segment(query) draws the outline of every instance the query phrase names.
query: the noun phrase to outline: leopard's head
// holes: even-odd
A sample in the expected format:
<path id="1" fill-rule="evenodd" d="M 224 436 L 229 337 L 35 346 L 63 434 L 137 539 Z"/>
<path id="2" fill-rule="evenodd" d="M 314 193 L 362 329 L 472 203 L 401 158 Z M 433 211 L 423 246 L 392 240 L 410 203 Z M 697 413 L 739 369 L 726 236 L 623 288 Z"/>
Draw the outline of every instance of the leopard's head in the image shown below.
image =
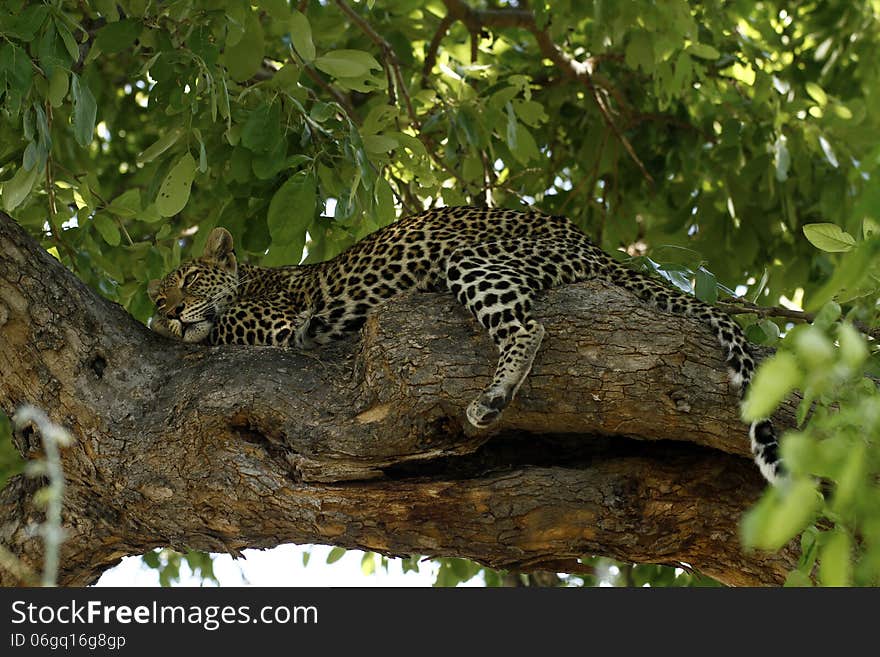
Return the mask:
<path id="1" fill-rule="evenodd" d="M 148 295 L 156 305 L 158 314 L 168 319 L 180 321 L 183 325 L 215 320 L 237 296 L 239 282 L 236 258 L 233 249 L 233 237 L 225 228 L 213 228 L 207 239 L 202 256 L 183 264 L 160 280 L 151 280 L 148 286 Z"/>

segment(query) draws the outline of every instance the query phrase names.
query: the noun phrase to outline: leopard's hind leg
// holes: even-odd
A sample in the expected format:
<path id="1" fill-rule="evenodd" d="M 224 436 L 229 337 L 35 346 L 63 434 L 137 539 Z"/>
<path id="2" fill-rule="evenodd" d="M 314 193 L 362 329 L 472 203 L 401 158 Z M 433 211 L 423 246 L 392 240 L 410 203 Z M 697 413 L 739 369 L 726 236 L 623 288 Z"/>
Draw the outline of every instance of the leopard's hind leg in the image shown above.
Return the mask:
<path id="1" fill-rule="evenodd" d="M 543 287 L 538 280 L 521 270 L 508 255 L 491 254 L 493 245 L 460 249 L 451 255 L 447 268 L 447 285 L 459 300 L 488 331 L 500 353 L 492 381 L 468 407 L 466 413 L 469 422 L 479 428 L 484 428 L 497 421 L 503 411 L 511 402 L 530 370 L 544 335 L 544 327 L 531 317 L 530 309 L 534 291 Z"/>

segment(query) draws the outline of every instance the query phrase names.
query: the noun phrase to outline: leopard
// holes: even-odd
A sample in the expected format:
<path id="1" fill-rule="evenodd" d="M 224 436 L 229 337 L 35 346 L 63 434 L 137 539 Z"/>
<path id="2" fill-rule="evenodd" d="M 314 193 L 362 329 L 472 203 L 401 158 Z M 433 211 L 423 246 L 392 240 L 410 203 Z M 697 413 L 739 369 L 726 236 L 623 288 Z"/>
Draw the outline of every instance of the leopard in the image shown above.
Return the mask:
<path id="1" fill-rule="evenodd" d="M 687 317 L 709 326 L 725 354 L 729 376 L 742 404 L 757 364 L 741 326 L 727 313 L 655 277 L 624 264 L 600 248 L 571 219 L 530 209 L 481 208 L 464 206 L 435 208 L 411 214 L 380 228 L 332 258 L 319 263 L 264 267 L 237 261 L 232 234 L 222 226 L 210 230 L 202 254 L 148 284 L 148 294 L 157 309 L 149 325 L 156 333 L 185 342 L 212 345 L 240 344 L 314 349 L 360 330 L 371 313 L 392 298 L 413 290 L 441 290 L 450 292 L 488 333 L 499 353 L 492 380 L 466 408 L 466 419 L 479 430 L 495 424 L 514 398 L 531 369 L 546 331 L 531 311 L 536 294 L 550 288 L 595 278 L 624 289 L 658 310 Z M 767 481 L 777 486 L 785 477 L 776 431 L 769 417 L 749 423 L 750 448 L 758 468 Z"/>

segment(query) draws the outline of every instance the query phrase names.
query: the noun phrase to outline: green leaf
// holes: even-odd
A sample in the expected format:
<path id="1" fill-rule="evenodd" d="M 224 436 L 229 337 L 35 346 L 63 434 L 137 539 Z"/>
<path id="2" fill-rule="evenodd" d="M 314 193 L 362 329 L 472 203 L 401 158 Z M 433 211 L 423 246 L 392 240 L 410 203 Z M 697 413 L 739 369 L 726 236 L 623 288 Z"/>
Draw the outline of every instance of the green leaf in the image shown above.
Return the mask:
<path id="1" fill-rule="evenodd" d="M 710 272 L 701 267 L 695 272 L 695 295 L 702 301 L 709 304 L 713 304 L 717 301 L 718 295 L 718 287 L 716 277 Z"/>
<path id="2" fill-rule="evenodd" d="M 109 212 L 123 218 L 133 218 L 138 216 L 141 211 L 141 198 L 139 188 L 130 189 L 118 196 L 109 203 L 106 209 Z"/>
<path id="3" fill-rule="evenodd" d="M 326 562 L 328 564 L 334 563 L 340 559 L 345 555 L 346 551 L 345 548 L 337 547 L 332 548 L 327 557 Z"/>
<path id="4" fill-rule="evenodd" d="M 387 88 L 387 79 L 383 76 L 378 76 L 368 75 L 366 76 L 344 77 L 337 77 L 336 82 L 339 86 L 348 89 L 358 91 L 362 93 L 366 93 Z"/>
<path id="5" fill-rule="evenodd" d="M 300 12 L 295 10 L 290 19 L 290 32 L 293 45 L 297 53 L 307 62 L 311 62 L 315 59 L 316 51 L 312 37 L 311 27 L 306 16 Z"/>
<path id="6" fill-rule="evenodd" d="M 3 32 L 7 35 L 24 42 L 29 42 L 33 40 L 45 20 L 48 13 L 48 7 L 43 5 L 35 4 L 29 6 L 25 6 L 19 13 L 11 15 L 4 16 Z"/>
<path id="7" fill-rule="evenodd" d="M 805 89 L 810 97 L 823 107 L 828 103 L 828 97 L 824 90 L 817 84 L 813 82 L 807 82 L 805 85 Z"/>
<path id="8" fill-rule="evenodd" d="M 48 99 L 52 107 L 59 108 L 63 103 L 64 99 L 68 92 L 69 86 L 68 73 L 60 67 L 55 67 L 50 77 L 48 92 Z"/>
<path id="9" fill-rule="evenodd" d="M 184 133 L 184 128 L 177 126 L 167 131 L 158 139 L 146 149 L 137 155 L 136 161 L 140 164 L 148 163 L 165 152 L 175 144 Z"/>
<path id="10" fill-rule="evenodd" d="M 287 162 L 286 151 L 287 145 L 284 139 L 279 139 L 271 150 L 267 153 L 255 154 L 251 161 L 251 168 L 255 176 L 262 180 L 267 180 L 273 178 L 283 169 L 288 166 Z"/>
<path id="11" fill-rule="evenodd" d="M 743 419 L 748 422 L 767 418 L 783 399 L 794 389 L 800 385 L 802 377 L 797 361 L 794 355 L 788 352 L 780 351 L 762 363 L 758 369 L 754 378 L 749 386 L 741 411 Z"/>
<path id="12" fill-rule="evenodd" d="M 105 241 L 112 246 L 119 246 L 121 239 L 120 231 L 113 220 L 105 214 L 100 213 L 95 215 L 93 222 L 96 229 Z"/>
<path id="13" fill-rule="evenodd" d="M 150 568 L 156 569 L 160 567 L 159 551 L 155 550 L 147 553 L 143 555 L 142 559 L 145 565 L 146 565 Z"/>
<path id="14" fill-rule="evenodd" d="M 851 235 L 835 224 L 831 223 L 814 223 L 804 225 L 802 229 L 805 236 L 811 244 L 820 249 L 827 252 L 844 252 L 849 251 L 855 246 L 856 241 Z"/>
<path id="15" fill-rule="evenodd" d="M 842 311 L 841 306 L 837 303 L 833 301 L 828 301 L 819 311 L 816 315 L 812 325 L 824 330 L 829 329 L 832 325 L 840 319 Z"/>
<path id="16" fill-rule="evenodd" d="M 389 152 L 398 146 L 398 141 L 392 137 L 385 135 L 367 135 L 362 138 L 365 150 L 371 153 L 378 154 L 384 154 Z"/>
<path id="17" fill-rule="evenodd" d="M 252 111 L 243 127 L 241 135 L 241 144 L 255 153 L 267 153 L 277 146 L 281 138 L 281 109 L 279 101 L 262 106 Z"/>
<path id="18" fill-rule="evenodd" d="M 364 51 L 348 49 L 341 49 L 331 51 L 315 59 L 314 64 L 319 70 L 339 78 L 355 78 L 369 74 L 371 70 L 381 70 L 381 66 L 372 55 Z"/>
<path id="19" fill-rule="evenodd" d="M 517 146 L 513 153 L 516 159 L 522 164 L 526 164 L 531 160 L 538 159 L 540 155 L 537 145 L 531 133 L 521 124 L 517 121 L 516 128 L 516 142 Z"/>
<path id="20" fill-rule="evenodd" d="M 374 574 L 376 566 L 376 561 L 375 554 L 371 552 L 366 552 L 363 556 L 361 562 L 361 570 L 363 575 L 368 576 Z"/>
<path id="21" fill-rule="evenodd" d="M 758 325 L 761 329 L 766 337 L 764 344 L 772 344 L 778 340 L 780 335 L 780 330 L 778 325 L 770 319 L 764 319 L 758 322 Z"/>
<path id="22" fill-rule="evenodd" d="M 844 531 L 836 530 L 827 534 L 819 555 L 819 579 L 824 586 L 839 587 L 851 585 L 852 576 L 851 553 L 852 546 L 850 537 Z"/>
<path id="23" fill-rule="evenodd" d="M 542 104 L 536 101 L 532 101 L 513 100 L 513 107 L 517 116 L 522 122 L 531 127 L 536 128 L 547 121 L 549 118 Z"/>
<path id="24" fill-rule="evenodd" d="M 645 31 L 639 30 L 633 32 L 625 52 L 625 59 L 627 66 L 633 69 L 640 68 L 647 73 L 652 73 L 655 68 L 654 50 L 652 37 Z"/>
<path id="25" fill-rule="evenodd" d="M 35 166 L 29 171 L 23 167 L 18 169 L 13 177 L 2 185 L 2 195 L 3 207 L 6 212 L 11 212 L 23 202 L 30 193 L 38 176 L 38 170 Z"/>
<path id="26" fill-rule="evenodd" d="M 391 223 L 396 217 L 393 191 L 389 183 L 384 178 L 380 178 L 377 183 L 374 189 L 377 219 L 380 226 Z"/>
<path id="27" fill-rule="evenodd" d="M 688 48 L 688 52 L 699 58 L 710 60 L 717 60 L 720 56 L 720 52 L 715 48 L 709 45 L 700 43 L 692 43 Z"/>
<path id="28" fill-rule="evenodd" d="M 95 40 L 95 44 L 106 54 L 116 54 L 128 49 L 130 49 L 135 40 L 140 34 L 143 28 L 141 21 L 130 19 L 126 19 L 110 23 L 98 30 Z"/>
<path id="29" fill-rule="evenodd" d="M 844 256 L 839 266 L 835 269 L 831 279 L 810 297 L 805 309 L 810 312 L 815 312 L 836 295 L 840 296 L 842 291 L 853 292 L 870 273 L 870 265 L 875 262 L 880 250 L 880 241 L 876 238 L 862 243 Z"/>
<path id="30" fill-rule="evenodd" d="M 289 264 L 298 264 L 301 259 L 307 230 L 314 219 L 317 201 L 316 185 L 314 177 L 308 172 L 300 171 L 287 180 L 273 196 L 268 209 L 267 222 L 273 246 L 283 250 L 284 256 Z"/>
<path id="31" fill-rule="evenodd" d="M 89 88 L 80 82 L 80 78 L 75 74 L 71 72 L 73 103 L 73 118 L 74 136 L 79 146 L 86 147 L 91 143 L 94 135 L 97 111 L 96 101 Z"/>
<path id="32" fill-rule="evenodd" d="M 62 22 L 56 20 L 56 28 L 73 63 L 78 62 L 80 53 L 79 46 L 75 39 L 67 28 Z"/>
<path id="33" fill-rule="evenodd" d="M 794 570 L 789 573 L 785 581 L 783 586 L 787 588 L 796 587 L 800 588 L 813 586 L 812 581 L 809 576 L 797 570 Z"/>
<path id="34" fill-rule="evenodd" d="M 245 81 L 254 76 L 261 67 L 265 48 L 263 28 L 255 12 L 249 11 L 245 31 L 240 40 L 233 45 L 226 47 L 224 59 L 230 76 L 237 81 Z"/>
<path id="35" fill-rule="evenodd" d="M 770 489 L 754 508 L 745 514 L 741 527 L 742 540 L 746 546 L 775 551 L 782 547 L 809 525 L 814 518 L 820 503 L 820 498 L 812 482 L 808 480 L 795 480 L 787 489 L 777 488 Z"/>
<path id="36" fill-rule="evenodd" d="M 838 331 L 838 340 L 841 360 L 854 371 L 860 368 L 870 355 L 865 338 L 849 323 L 842 323 Z"/>
<path id="37" fill-rule="evenodd" d="M 197 166 L 194 157 L 187 151 L 175 164 L 168 173 L 161 184 L 156 200 L 156 207 L 162 217 L 170 217 L 180 212 L 185 206 L 190 196 L 191 186 Z"/>

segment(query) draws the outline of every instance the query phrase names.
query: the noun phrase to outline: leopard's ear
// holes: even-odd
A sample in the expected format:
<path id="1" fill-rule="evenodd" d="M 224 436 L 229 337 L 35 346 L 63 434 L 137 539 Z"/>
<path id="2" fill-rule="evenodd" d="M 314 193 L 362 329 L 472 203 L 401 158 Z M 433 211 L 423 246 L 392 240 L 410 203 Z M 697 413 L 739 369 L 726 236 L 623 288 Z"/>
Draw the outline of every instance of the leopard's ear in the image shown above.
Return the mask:
<path id="1" fill-rule="evenodd" d="M 149 281 L 147 289 L 148 297 L 156 304 L 159 294 L 161 285 L 161 281 L 157 279 L 154 279 Z"/>
<path id="2" fill-rule="evenodd" d="M 216 227 L 210 233 L 205 244 L 203 254 L 203 258 L 208 259 L 225 268 L 231 270 L 236 269 L 236 259 L 233 247 L 233 238 L 229 231 L 221 227 Z"/>

